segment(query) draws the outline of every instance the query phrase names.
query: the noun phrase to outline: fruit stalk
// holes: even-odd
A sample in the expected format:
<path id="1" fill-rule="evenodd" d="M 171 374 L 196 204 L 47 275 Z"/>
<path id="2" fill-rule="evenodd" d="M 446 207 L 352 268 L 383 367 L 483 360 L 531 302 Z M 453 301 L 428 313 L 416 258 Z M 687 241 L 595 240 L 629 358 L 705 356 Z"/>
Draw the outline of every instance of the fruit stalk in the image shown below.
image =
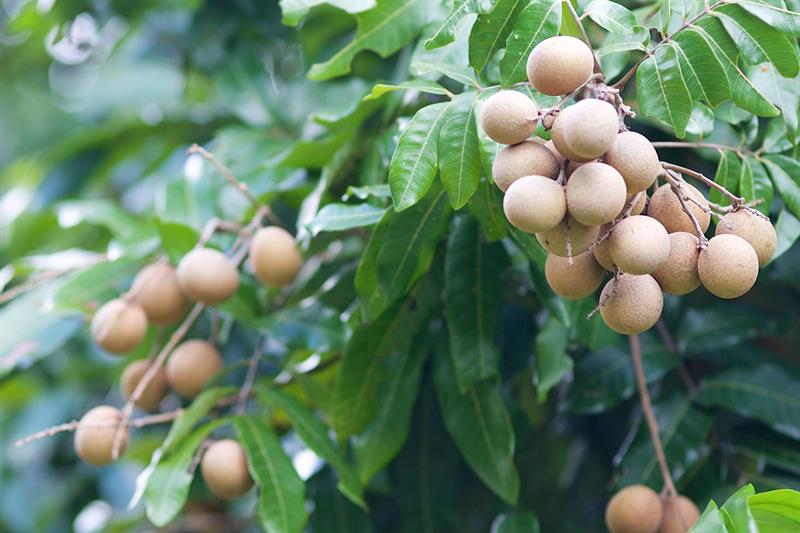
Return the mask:
<path id="1" fill-rule="evenodd" d="M 257 372 L 260 360 L 263 354 L 263 347 L 266 341 L 266 335 L 259 335 L 256 344 L 255 349 L 250 359 L 245 380 L 240 390 L 236 409 L 240 413 L 244 414 L 247 404 L 247 400 L 250 394 Z"/>

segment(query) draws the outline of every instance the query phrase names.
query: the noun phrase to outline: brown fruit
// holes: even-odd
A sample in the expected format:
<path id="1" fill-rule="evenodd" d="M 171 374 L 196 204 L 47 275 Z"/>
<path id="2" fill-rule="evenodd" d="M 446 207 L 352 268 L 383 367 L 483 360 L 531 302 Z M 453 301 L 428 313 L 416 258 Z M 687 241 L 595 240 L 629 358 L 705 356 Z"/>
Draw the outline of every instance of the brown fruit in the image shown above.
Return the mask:
<path id="1" fill-rule="evenodd" d="M 482 105 L 480 111 L 480 124 L 485 133 L 492 139 L 498 143 L 512 145 L 520 143 L 528 139 L 535 129 L 538 116 L 538 107 L 529 97 L 519 92 L 511 90 L 502 90 L 489 97 Z"/>
<path id="2" fill-rule="evenodd" d="M 669 184 L 659 187 L 650 199 L 647 210 L 647 215 L 654 218 L 663 224 L 669 233 L 680 231 L 691 233 L 697 233 L 688 215 L 684 212 L 679 199 Z M 683 184 L 682 188 L 686 196 L 693 199 L 705 208 L 700 207 L 694 202 L 686 200 L 686 204 L 689 210 L 697 219 L 703 232 L 707 230 L 710 224 L 709 204 L 700 191 L 688 184 Z"/>
<path id="3" fill-rule="evenodd" d="M 533 141 L 526 141 L 520 144 L 506 147 L 497 154 L 492 167 L 492 173 L 494 181 L 499 188 L 505 192 L 513 182 L 522 177 L 532 175 L 539 175 L 554 179 L 558 177 L 560 168 L 556 156 L 543 144 Z"/>
<path id="4" fill-rule="evenodd" d="M 592 74 L 594 66 L 594 57 L 591 49 L 581 40 L 570 36 L 559 36 L 546 39 L 535 46 L 527 61 L 527 73 L 529 81 L 537 91 L 547 95 L 556 96 L 571 93 L 586 83 Z"/>
<path id="5" fill-rule="evenodd" d="M 600 297 L 600 313 L 605 323 L 613 330 L 626 335 L 632 335 L 641 333 L 651 328 L 658 320 L 663 309 L 663 297 L 660 287 L 653 277 L 649 275 L 635 275 L 626 273 L 621 275 L 617 279 L 612 278 L 604 287 Z"/>
<path id="6" fill-rule="evenodd" d="M 652 275 L 659 284 L 664 292 L 675 295 L 684 295 L 690 293 L 700 286 L 700 280 L 698 274 L 699 240 L 695 235 L 684 232 L 669 233 L 670 245 L 670 251 L 667 259 Z"/>
<path id="7" fill-rule="evenodd" d="M 715 235 L 728 234 L 734 234 L 746 240 L 755 250 L 759 259 L 759 264 L 762 268 L 767 265 L 773 256 L 777 246 L 777 236 L 776 231 L 768 217 L 746 209 L 741 209 L 727 214 L 722 217 L 715 230 Z"/>
<path id="8" fill-rule="evenodd" d="M 609 236 L 598 244 L 596 244 L 593 250 L 593 254 L 597 262 L 606 270 L 610 272 L 614 271 L 614 264 L 609 252 Z M 596 239 L 598 240 L 605 235 L 607 231 L 611 228 L 611 224 L 606 224 L 599 227 Z"/>
<path id="9" fill-rule="evenodd" d="M 550 253 L 563 257 L 570 255 L 575 256 L 588 249 L 591 245 L 598 230 L 597 226 L 588 226 L 581 224 L 567 216 L 560 223 L 550 230 L 536 234 L 537 239 L 542 246 Z"/>
<path id="10" fill-rule="evenodd" d="M 610 103 L 597 99 L 584 99 L 562 110 L 557 117 L 551 131 L 554 144 L 557 150 L 569 160 L 579 162 L 587 162 L 598 158 L 610 149 L 613 144 L 619 129 L 619 121 L 616 109 Z"/>
<path id="11" fill-rule="evenodd" d="M 503 206 L 505 214 L 511 224 L 523 231 L 530 233 L 550 230 L 557 225 L 563 219 L 566 212 L 566 202 L 563 187 L 553 180 L 543 176 L 526 176 L 514 182 L 506 192 L 503 201 Z"/>
<path id="12" fill-rule="evenodd" d="M 86 463 L 96 466 L 103 466 L 112 462 L 112 451 L 117 428 L 111 424 L 118 423 L 121 419 L 122 415 L 120 411 L 112 406 L 102 405 L 91 409 L 82 417 L 75 432 L 74 439 L 74 444 L 77 455 Z M 127 446 L 129 435 L 128 428 L 123 428 L 122 433 L 122 439 L 120 449 L 120 455 Z M 110 426 L 108 427 L 95 427 L 97 426 Z"/>
<path id="13" fill-rule="evenodd" d="M 223 499 L 236 499 L 246 494 L 253 485 L 253 481 L 249 473 L 246 453 L 239 443 L 231 439 L 224 439 L 212 443 L 204 453 L 201 463 L 201 470 L 204 480 L 211 492 Z"/>
<path id="14" fill-rule="evenodd" d="M 267 286 L 276 288 L 283 287 L 292 283 L 296 277 L 302 265 L 302 258 L 294 238 L 288 231 L 276 226 L 269 226 L 258 230 L 254 236 L 250 246 L 249 254 L 256 276 Z"/>
<path id="15" fill-rule="evenodd" d="M 661 500 L 656 492 L 644 485 L 630 485 L 617 492 L 610 500 L 605 513 L 605 522 L 610 533 L 656 533 L 661 522 L 663 511 Z"/>
<path id="16" fill-rule="evenodd" d="M 617 135 L 610 149 L 604 156 L 604 162 L 618 170 L 624 179 L 627 187 L 628 193 L 631 194 L 643 191 L 653 184 L 662 169 L 657 152 L 648 139 L 636 132 L 626 131 Z"/>
<path id="17" fill-rule="evenodd" d="M 159 367 L 153 377 L 148 383 L 139 399 L 136 403 L 137 406 L 148 411 L 155 411 L 168 392 L 169 386 L 167 379 L 166 372 L 163 367 Z M 150 365 L 148 360 L 141 359 L 132 362 L 124 369 L 120 382 L 120 386 L 123 397 L 127 400 L 132 396 L 133 392 Z"/>
<path id="18" fill-rule="evenodd" d="M 565 298 L 575 300 L 584 298 L 595 292 L 600 285 L 606 273 L 594 258 L 591 252 L 586 251 L 572 258 L 571 265 L 569 259 L 552 254 L 548 255 L 545 266 L 545 276 L 550 287 L 559 295 Z"/>
<path id="19" fill-rule="evenodd" d="M 700 516 L 700 512 L 698 508 L 691 500 L 684 496 L 678 496 L 675 498 L 667 498 L 663 500 L 663 511 L 661 524 L 656 533 L 686 533 L 696 523 Z"/>
<path id="20" fill-rule="evenodd" d="M 131 351 L 142 341 L 147 332 L 148 324 L 146 314 L 139 304 L 120 299 L 113 299 L 99 308 L 92 319 L 91 332 L 94 339 L 101 348 L 110 353 L 118 355 Z"/>
<path id="21" fill-rule="evenodd" d="M 625 183 L 621 175 L 614 169 L 608 165 L 601 163 L 585 163 L 576 169 L 567 182 L 566 193 L 567 206 L 571 217 L 585 225 L 597 225 L 611 222 L 625 206 L 626 192 Z"/>
<path id="22" fill-rule="evenodd" d="M 175 349 L 168 360 L 166 367 L 167 378 L 170 385 L 180 396 L 187 398 L 191 398 L 197 395 L 211 378 L 222 368 L 222 359 L 217 349 L 211 343 L 201 340 L 193 339 L 184 342 Z"/>
<path id="23" fill-rule="evenodd" d="M 179 286 L 176 270 L 170 265 L 162 260 L 147 266 L 139 272 L 132 285 L 131 291 L 137 303 L 141 306 L 150 322 L 161 325 L 171 325 L 181 319 L 188 309 L 189 303 Z"/>
<path id="24" fill-rule="evenodd" d="M 759 266 L 757 254 L 751 245 L 739 236 L 731 234 L 720 234 L 709 240 L 707 248 L 700 252 L 698 262 L 698 273 L 703 286 L 711 293 L 721 298 L 728 299 L 740 297 L 752 288 L 757 278 Z"/>
<path id="25" fill-rule="evenodd" d="M 609 238 L 609 253 L 614 263 L 625 272 L 638 275 L 651 273 L 658 269 L 668 258 L 670 251 L 670 240 L 669 235 L 663 226 L 656 220 L 650 217 L 642 215 L 636 215 L 624 219 L 618 222 Z"/>
<path id="26" fill-rule="evenodd" d="M 236 292 L 239 282 L 239 274 L 235 265 L 220 251 L 209 248 L 195 248 L 182 258 L 177 269 L 178 280 L 181 290 L 191 298 L 207 305 L 216 305 L 228 299 Z"/>

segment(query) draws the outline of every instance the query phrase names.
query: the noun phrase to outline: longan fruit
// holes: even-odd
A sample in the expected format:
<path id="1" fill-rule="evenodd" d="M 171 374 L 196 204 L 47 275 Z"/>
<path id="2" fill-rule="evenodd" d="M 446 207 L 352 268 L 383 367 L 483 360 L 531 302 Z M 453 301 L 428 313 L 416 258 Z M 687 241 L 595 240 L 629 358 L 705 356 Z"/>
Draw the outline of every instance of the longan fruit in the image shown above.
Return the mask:
<path id="1" fill-rule="evenodd" d="M 166 372 L 163 367 L 158 367 L 153 377 L 148 383 L 139 399 L 134 404 L 147 411 L 152 411 L 156 410 L 161 401 L 166 395 L 169 389 L 169 384 L 167 380 Z M 126 400 L 130 398 L 143 376 L 150 366 L 150 362 L 144 359 L 140 359 L 132 362 L 125 369 L 122 374 L 120 381 L 120 387 L 123 396 Z"/>
<path id="2" fill-rule="evenodd" d="M 526 176 L 514 182 L 506 192 L 503 201 L 503 206 L 506 217 L 512 225 L 525 232 L 532 233 L 550 230 L 560 223 L 566 213 L 566 201 L 564 191 L 561 185 L 549 178 L 542 176 Z"/>
<path id="3" fill-rule="evenodd" d="M 248 463 L 245 451 L 237 441 L 230 439 L 224 439 L 212 443 L 204 453 L 201 463 L 201 473 L 206 484 L 213 494 L 227 500 L 239 498 L 248 492 L 253 485 L 253 481 L 248 470 Z"/>
<path id="4" fill-rule="evenodd" d="M 513 182 L 522 177 L 532 175 L 539 175 L 554 179 L 558 177 L 560 169 L 559 161 L 554 154 L 542 144 L 534 141 L 526 141 L 519 144 L 505 147 L 497 155 L 493 163 L 492 170 L 493 179 L 496 185 L 504 192 L 508 189 Z"/>
<path id="5" fill-rule="evenodd" d="M 170 356 L 166 366 L 167 379 L 172 389 L 185 398 L 193 398 L 203 389 L 206 384 L 222 367 L 222 359 L 216 347 L 210 343 L 202 340 L 193 339 L 184 342 L 177 347 Z"/>
<path id="6" fill-rule="evenodd" d="M 665 184 L 656 190 L 649 202 L 646 214 L 662 223 L 669 233 L 680 231 L 691 233 L 695 233 L 696 231 L 689 216 L 684 212 L 679 199 L 669 184 Z M 700 191 L 688 184 L 682 184 L 682 188 L 685 195 L 693 199 L 703 207 L 698 206 L 695 202 L 686 200 L 686 204 L 689 210 L 698 221 L 703 232 L 707 230 L 710 224 L 709 204 Z"/>
<path id="7" fill-rule="evenodd" d="M 571 265 L 569 259 L 552 254 L 548 255 L 545 265 L 545 276 L 550 287 L 559 295 L 567 299 L 578 300 L 593 294 L 599 287 L 606 273 L 596 260 L 591 252 L 585 251 L 572 258 Z"/>
<path id="8" fill-rule="evenodd" d="M 139 304 L 119 298 L 111 300 L 99 308 L 93 317 L 91 324 L 91 332 L 94 339 L 101 348 L 112 354 L 119 355 L 133 350 L 144 338 L 147 332 L 148 325 L 146 313 Z"/>
<path id="9" fill-rule="evenodd" d="M 645 190 L 653 184 L 662 169 L 657 152 L 650 141 L 641 134 L 630 131 L 617 134 L 611 147 L 604 155 L 604 162 L 618 170 L 624 179 L 627 187 L 628 193 L 632 194 Z"/>
<path id="10" fill-rule="evenodd" d="M 160 261 L 147 266 L 138 273 L 132 285 L 131 291 L 136 301 L 142 308 L 146 314 L 149 321 L 155 324 L 164 325 L 174 324 L 181 319 L 188 309 L 189 303 L 179 286 L 176 270 L 168 263 Z"/>
<path id="11" fill-rule="evenodd" d="M 568 180 L 566 190 L 566 199 L 570 216 L 584 225 L 596 225 L 608 223 L 613 220 L 625 206 L 626 192 L 625 182 L 620 174 L 607 164 L 596 163 L 586 163 L 577 168 Z"/>
<path id="12" fill-rule="evenodd" d="M 699 240 L 695 235 L 684 232 L 669 233 L 670 245 L 669 255 L 666 260 L 652 275 L 659 284 L 664 292 L 675 295 L 684 295 L 690 293 L 700 286 L 700 281 L 698 273 Z"/>
<path id="13" fill-rule="evenodd" d="M 759 259 L 759 264 L 762 268 L 767 265 L 773 256 L 777 246 L 777 236 L 776 231 L 768 217 L 747 209 L 742 209 L 728 213 L 722 217 L 716 227 L 715 235 L 728 234 L 734 234 L 746 240 L 755 250 Z"/>
<path id="14" fill-rule="evenodd" d="M 488 98 L 480 108 L 480 124 L 485 133 L 496 142 L 503 144 L 512 145 L 520 143 L 529 138 L 535 129 L 538 116 L 538 107 L 532 99 L 522 93 L 511 90 L 501 90 Z"/>
<path id="15" fill-rule="evenodd" d="M 571 93 L 585 84 L 593 73 L 594 61 L 592 50 L 581 40 L 570 36 L 557 36 L 546 39 L 535 46 L 527 59 L 527 75 L 532 86 L 538 91 L 546 95 L 555 96 Z"/>
<path id="16" fill-rule="evenodd" d="M 617 223 L 609 239 L 609 254 L 614 263 L 625 272 L 639 275 L 652 273 L 660 267 L 668 258 L 670 251 L 670 238 L 665 228 L 656 220 L 650 217 L 642 215 L 637 215 L 623 219 Z"/>
<path id="17" fill-rule="evenodd" d="M 568 216 L 552 229 L 542 232 L 536 234 L 537 239 L 542 246 L 550 253 L 563 257 L 570 255 L 575 256 L 588 249 L 591 245 L 597 233 L 598 227 L 583 225 Z M 568 243 L 570 244 L 569 250 Z"/>
<path id="18" fill-rule="evenodd" d="M 659 527 L 656 533 L 686 533 L 697 521 L 701 514 L 697 506 L 687 497 L 680 495 L 674 498 L 668 497 L 662 501 L 663 508 L 662 519 Z"/>
<path id="19" fill-rule="evenodd" d="M 302 265 L 302 258 L 295 239 L 291 234 L 282 228 L 275 226 L 260 228 L 255 234 L 251 242 L 249 252 L 250 260 L 253 266 L 255 274 L 265 285 L 275 288 L 283 287 L 292 283 L 296 277 Z"/>
<path id="20" fill-rule="evenodd" d="M 182 291 L 192 299 L 207 305 L 215 305 L 223 302 L 232 296 L 237 290 L 239 283 L 239 274 L 235 265 L 220 251 L 209 248 L 195 248 L 182 258 L 177 269 L 178 282 Z"/>
<path id="21" fill-rule="evenodd" d="M 616 109 L 610 103 L 597 99 L 588 98 L 580 101 L 562 110 L 556 118 L 551 131 L 554 145 L 559 152 L 571 161 L 585 162 L 597 159 L 609 150 L 613 144 L 619 130 L 619 119 Z"/>
<path id="22" fill-rule="evenodd" d="M 74 444 L 76 452 L 80 459 L 89 464 L 96 466 L 103 466 L 113 462 L 112 455 L 114 441 L 117 429 L 113 424 L 120 422 L 122 414 L 118 409 L 107 405 L 102 405 L 93 408 L 83 415 L 78 424 L 74 437 Z M 123 428 L 120 449 L 120 454 L 126 449 L 129 438 L 129 432 L 127 428 Z M 110 426 L 108 427 L 92 427 L 94 426 Z"/>
<path id="23" fill-rule="evenodd" d="M 606 270 L 613 273 L 614 267 L 614 263 L 609 252 L 609 241 L 610 235 L 597 245 L 596 243 L 593 249 L 593 254 L 597 262 Z M 599 227 L 597 234 L 597 241 L 608 232 L 612 225 L 610 224 L 606 224 Z"/>
<path id="24" fill-rule="evenodd" d="M 656 533 L 661 522 L 663 511 L 661 500 L 656 492 L 644 485 L 630 485 L 617 492 L 610 500 L 606 509 L 605 516 L 606 525 L 610 533 Z"/>
<path id="25" fill-rule="evenodd" d="M 632 335 L 641 333 L 651 328 L 660 318 L 663 308 L 663 294 L 658 284 L 651 275 L 636 275 L 625 273 L 616 278 L 612 278 L 601 291 L 599 310 L 604 321 L 609 328 L 621 334 Z"/>
<path id="26" fill-rule="evenodd" d="M 721 298 L 730 299 L 741 296 L 752 288 L 757 278 L 759 268 L 758 257 L 752 246 L 742 238 L 733 234 L 721 234 L 710 239 L 706 248 L 700 252 L 698 260 L 698 273 L 703 286 L 711 293 Z"/>

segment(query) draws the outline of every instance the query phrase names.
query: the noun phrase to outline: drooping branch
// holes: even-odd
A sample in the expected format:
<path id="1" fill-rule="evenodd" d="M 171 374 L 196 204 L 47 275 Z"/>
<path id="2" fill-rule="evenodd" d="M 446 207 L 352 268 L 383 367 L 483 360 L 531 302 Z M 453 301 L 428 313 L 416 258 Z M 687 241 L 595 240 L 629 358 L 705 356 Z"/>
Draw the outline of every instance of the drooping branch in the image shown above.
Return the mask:
<path id="1" fill-rule="evenodd" d="M 684 192 L 682 183 L 671 176 L 670 176 L 668 171 L 664 177 L 669 184 L 673 192 L 678 199 L 682 209 L 689 218 L 696 232 L 699 242 L 699 247 L 704 248 L 708 245 L 708 240 L 697 218 L 689 207 L 687 200 L 690 198 Z"/>
<path id="2" fill-rule="evenodd" d="M 705 176 L 701 173 L 685 167 L 666 162 L 662 162 L 662 167 L 666 170 L 671 170 L 698 180 L 710 187 L 719 191 L 729 199 L 735 208 L 744 204 L 744 198 L 739 197 L 729 191 L 723 186 Z"/>

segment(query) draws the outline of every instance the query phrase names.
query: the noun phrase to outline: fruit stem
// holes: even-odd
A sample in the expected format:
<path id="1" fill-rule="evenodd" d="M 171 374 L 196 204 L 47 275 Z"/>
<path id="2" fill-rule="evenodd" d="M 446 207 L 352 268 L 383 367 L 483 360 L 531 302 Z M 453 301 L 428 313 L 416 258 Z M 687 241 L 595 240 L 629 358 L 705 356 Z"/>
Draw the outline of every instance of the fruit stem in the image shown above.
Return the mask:
<path id="1" fill-rule="evenodd" d="M 705 176 L 701 173 L 675 164 L 665 162 L 661 162 L 663 168 L 667 170 L 672 170 L 696 179 L 711 187 L 716 189 L 728 198 L 729 198 L 735 209 L 744 204 L 744 199 L 735 195 L 722 186 Z"/>

